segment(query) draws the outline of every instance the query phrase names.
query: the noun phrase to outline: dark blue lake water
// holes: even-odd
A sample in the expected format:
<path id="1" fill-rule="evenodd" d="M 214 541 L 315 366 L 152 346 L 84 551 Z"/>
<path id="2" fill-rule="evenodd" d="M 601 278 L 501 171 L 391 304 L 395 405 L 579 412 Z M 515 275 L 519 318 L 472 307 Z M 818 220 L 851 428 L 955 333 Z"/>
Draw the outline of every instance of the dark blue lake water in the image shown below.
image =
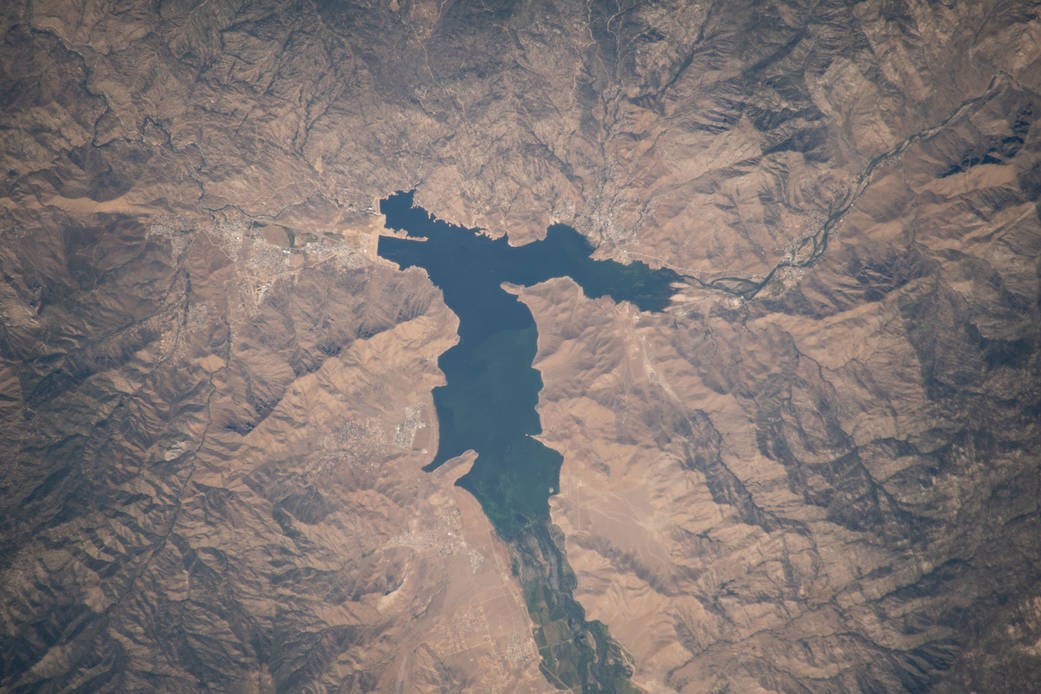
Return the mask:
<path id="1" fill-rule="evenodd" d="M 477 230 L 449 224 L 413 205 L 413 193 L 398 192 L 380 202 L 388 229 L 404 230 L 410 238 L 380 236 L 377 254 L 405 268 L 416 266 L 426 270 L 432 282 L 442 290 L 446 304 L 459 317 L 459 343 L 438 358 L 447 383 L 433 392 L 440 430 L 439 446 L 433 461 L 423 469 L 432 470 L 472 448 L 478 454 L 472 469 L 456 482 L 475 496 L 501 535 L 509 539 L 532 523 L 548 520 L 548 497 L 558 491 L 561 455 L 532 438 L 542 430 L 536 407 L 542 384 L 540 373 L 531 366 L 537 349 L 537 328 L 528 307 L 500 287 L 505 282 L 528 286 L 556 277 L 571 276 L 591 299 L 607 295 L 616 301 L 629 301 L 644 311 L 661 311 L 668 303 L 679 275 L 668 269 L 653 270 L 641 262 L 628 264 L 590 259 L 593 249 L 583 235 L 564 225 L 550 226 L 545 240 L 511 248 L 505 238 L 491 239 Z"/>

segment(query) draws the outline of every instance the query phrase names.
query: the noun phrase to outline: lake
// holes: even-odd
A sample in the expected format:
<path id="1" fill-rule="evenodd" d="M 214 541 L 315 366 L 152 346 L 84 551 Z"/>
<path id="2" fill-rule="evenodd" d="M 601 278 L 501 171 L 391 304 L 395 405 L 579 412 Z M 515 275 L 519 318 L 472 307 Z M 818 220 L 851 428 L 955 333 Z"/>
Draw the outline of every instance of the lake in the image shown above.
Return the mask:
<path id="1" fill-rule="evenodd" d="M 498 532 L 508 540 L 533 524 L 549 521 L 548 497 L 558 491 L 562 455 L 532 438 L 542 431 L 536 407 L 542 384 L 541 374 L 531 366 L 537 350 L 537 326 L 528 308 L 500 285 L 507 283 L 529 286 L 557 277 L 571 277 L 589 298 L 608 296 L 617 301 L 629 301 L 643 311 L 662 311 L 668 304 L 680 275 L 668 269 L 652 269 L 640 261 L 629 264 L 591 259 L 593 248 L 583 235 L 563 224 L 549 227 L 545 239 L 512 248 L 504 237 L 493 239 L 477 230 L 455 225 L 436 218 L 413 204 L 413 192 L 397 192 L 379 203 L 388 228 L 405 231 L 408 237 L 379 236 L 378 254 L 403 268 L 422 267 L 443 294 L 445 303 L 459 317 L 459 342 L 438 358 L 447 383 L 432 392 L 441 431 L 437 453 L 424 470 L 432 470 L 472 448 L 478 455 L 471 469 L 456 482 L 476 497 Z"/>

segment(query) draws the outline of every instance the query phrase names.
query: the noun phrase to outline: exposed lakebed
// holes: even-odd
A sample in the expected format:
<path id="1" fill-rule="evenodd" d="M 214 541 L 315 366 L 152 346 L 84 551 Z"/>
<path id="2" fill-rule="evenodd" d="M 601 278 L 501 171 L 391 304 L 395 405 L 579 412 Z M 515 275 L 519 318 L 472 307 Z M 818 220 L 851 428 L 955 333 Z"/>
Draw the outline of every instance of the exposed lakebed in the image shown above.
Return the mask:
<path id="1" fill-rule="evenodd" d="M 432 282 L 442 290 L 445 303 L 459 317 L 459 342 L 439 358 L 447 383 L 433 392 L 439 423 L 439 447 L 427 471 L 472 448 L 478 455 L 473 467 L 457 482 L 475 496 L 499 532 L 508 539 L 533 522 L 548 521 L 548 497 L 557 491 L 562 456 L 532 437 L 542 431 L 536 407 L 543 380 L 532 364 L 537 348 L 537 328 L 529 309 L 500 285 L 507 283 L 529 286 L 557 277 L 571 277 L 591 299 L 607 295 L 616 301 L 629 301 L 642 310 L 659 311 L 667 305 L 679 276 L 669 269 L 652 269 L 640 261 L 630 264 L 592 260 L 593 246 L 575 230 L 563 225 L 550 226 L 545 239 L 513 248 L 504 236 L 494 240 L 477 230 L 450 224 L 413 205 L 413 193 L 398 192 L 380 202 L 388 229 L 404 230 L 410 238 L 380 236 L 377 253 L 404 269 L 415 265 L 426 270 Z"/>

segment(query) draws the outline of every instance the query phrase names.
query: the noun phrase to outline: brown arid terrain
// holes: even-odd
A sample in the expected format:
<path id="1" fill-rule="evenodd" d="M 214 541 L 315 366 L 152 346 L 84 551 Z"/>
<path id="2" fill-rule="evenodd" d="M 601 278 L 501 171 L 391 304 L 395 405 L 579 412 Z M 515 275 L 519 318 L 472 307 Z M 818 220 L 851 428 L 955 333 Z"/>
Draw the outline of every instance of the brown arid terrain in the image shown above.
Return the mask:
<path id="1" fill-rule="evenodd" d="M 431 389 L 444 382 L 436 358 L 456 342 L 457 320 L 425 273 L 376 257 L 380 198 L 403 189 L 436 216 L 524 244 L 565 222 L 597 244 L 596 257 L 670 267 L 685 276 L 669 308 L 657 314 L 585 295 L 570 278 L 510 288 L 537 320 L 542 442 L 564 455 L 559 494 L 550 497 L 553 537 L 578 581 L 572 595 L 609 633 L 632 666 L 631 684 L 648 693 L 1033 692 L 1041 675 L 1041 2 L 973 1 L 501 2 L 494 0 L 99 2 L 9 0 L 0 12 L 0 692 L 552 692 L 560 682 L 541 669 L 516 548 L 500 539 L 475 499 L 455 485 L 472 455 L 425 473 L 439 439 Z M 576 690 L 610 691 L 591 679 Z"/>

